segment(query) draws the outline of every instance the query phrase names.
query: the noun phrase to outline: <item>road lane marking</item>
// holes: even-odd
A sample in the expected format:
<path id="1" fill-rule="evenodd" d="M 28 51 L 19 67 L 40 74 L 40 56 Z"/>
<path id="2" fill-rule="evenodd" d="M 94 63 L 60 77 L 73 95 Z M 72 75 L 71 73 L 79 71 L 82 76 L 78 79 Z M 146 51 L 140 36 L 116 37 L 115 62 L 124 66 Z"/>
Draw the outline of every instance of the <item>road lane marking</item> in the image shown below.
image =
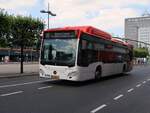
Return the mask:
<path id="1" fill-rule="evenodd" d="M 133 88 L 132 88 L 127 91 L 128 93 L 133 91 L 135 89 Z"/>
<path id="2" fill-rule="evenodd" d="M 100 106 L 90 112 L 91 113 L 95 113 L 100 110 L 107 106 L 108 105 L 104 104 Z"/>
<path id="3" fill-rule="evenodd" d="M 51 80 L 42 80 L 44 81 L 39 81 L 29 82 L 21 83 L 17 84 L 5 85 L 0 86 L 0 88 L 4 88 L 11 87 L 19 86 L 32 84 L 40 83 L 49 81 Z"/>
<path id="4" fill-rule="evenodd" d="M 46 86 L 44 87 L 39 87 L 38 89 L 40 90 L 48 88 L 51 88 L 53 86 Z"/>
<path id="5" fill-rule="evenodd" d="M 147 81 L 150 81 L 150 79 L 147 79 Z"/>
<path id="6" fill-rule="evenodd" d="M 113 99 L 116 100 L 117 100 L 124 96 L 125 95 L 122 94 L 118 95 L 118 96 Z"/>
<path id="7" fill-rule="evenodd" d="M 139 84 L 135 86 L 137 87 L 137 88 L 141 86 L 141 84 Z"/>
<path id="8" fill-rule="evenodd" d="M 145 82 L 147 81 L 143 81 L 143 84 L 147 83 Z"/>
<path id="9" fill-rule="evenodd" d="M 23 93 L 23 91 L 16 91 L 18 92 L 14 92 L 5 94 L 1 94 L 0 96 L 5 97 L 3 96 L 8 96 L 18 94 Z"/>

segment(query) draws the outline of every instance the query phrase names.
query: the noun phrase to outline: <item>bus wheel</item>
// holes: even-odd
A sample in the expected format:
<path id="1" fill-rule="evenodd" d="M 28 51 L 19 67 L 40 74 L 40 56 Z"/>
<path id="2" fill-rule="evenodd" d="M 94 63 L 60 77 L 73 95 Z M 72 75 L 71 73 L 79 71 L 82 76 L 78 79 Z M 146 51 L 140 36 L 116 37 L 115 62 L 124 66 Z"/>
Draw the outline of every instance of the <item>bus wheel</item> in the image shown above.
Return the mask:
<path id="1" fill-rule="evenodd" d="M 102 70 L 100 66 L 96 69 L 95 74 L 95 79 L 98 80 L 101 78 Z"/>

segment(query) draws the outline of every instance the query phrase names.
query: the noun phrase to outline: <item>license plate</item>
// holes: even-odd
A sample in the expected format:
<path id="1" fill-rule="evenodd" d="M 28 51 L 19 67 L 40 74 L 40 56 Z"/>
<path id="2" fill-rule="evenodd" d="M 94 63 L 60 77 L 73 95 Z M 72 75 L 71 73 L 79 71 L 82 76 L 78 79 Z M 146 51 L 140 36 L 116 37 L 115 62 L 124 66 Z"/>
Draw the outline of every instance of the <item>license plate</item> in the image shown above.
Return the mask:
<path id="1" fill-rule="evenodd" d="M 46 77 L 50 77 L 50 75 L 49 74 L 45 74 Z"/>
<path id="2" fill-rule="evenodd" d="M 59 79 L 59 76 L 53 75 L 52 74 L 51 79 Z"/>

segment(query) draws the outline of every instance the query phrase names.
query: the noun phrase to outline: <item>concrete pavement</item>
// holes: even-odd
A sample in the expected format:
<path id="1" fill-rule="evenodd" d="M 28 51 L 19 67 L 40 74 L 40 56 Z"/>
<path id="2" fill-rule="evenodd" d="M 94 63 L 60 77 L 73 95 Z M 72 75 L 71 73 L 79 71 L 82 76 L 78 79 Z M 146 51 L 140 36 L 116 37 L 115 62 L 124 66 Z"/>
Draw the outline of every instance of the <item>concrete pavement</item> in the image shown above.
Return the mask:
<path id="1" fill-rule="evenodd" d="M 15 77 L 29 75 L 38 75 L 39 67 L 38 63 L 24 63 L 24 73 L 22 74 L 20 74 L 20 63 L 11 63 L 7 64 L 0 64 L 0 78 L 7 77 Z"/>

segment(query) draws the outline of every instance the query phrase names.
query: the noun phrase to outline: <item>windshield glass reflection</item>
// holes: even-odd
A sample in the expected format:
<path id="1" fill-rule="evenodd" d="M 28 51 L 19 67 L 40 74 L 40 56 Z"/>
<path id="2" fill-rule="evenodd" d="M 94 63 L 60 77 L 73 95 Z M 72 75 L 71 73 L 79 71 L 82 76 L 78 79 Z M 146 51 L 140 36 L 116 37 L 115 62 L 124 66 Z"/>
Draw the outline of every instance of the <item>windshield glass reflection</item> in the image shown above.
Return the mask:
<path id="1" fill-rule="evenodd" d="M 75 64 L 76 53 L 76 49 L 77 39 L 44 39 L 42 52 L 41 53 L 41 64 L 45 65 L 46 64 L 51 65 L 68 66 L 74 66 Z"/>

